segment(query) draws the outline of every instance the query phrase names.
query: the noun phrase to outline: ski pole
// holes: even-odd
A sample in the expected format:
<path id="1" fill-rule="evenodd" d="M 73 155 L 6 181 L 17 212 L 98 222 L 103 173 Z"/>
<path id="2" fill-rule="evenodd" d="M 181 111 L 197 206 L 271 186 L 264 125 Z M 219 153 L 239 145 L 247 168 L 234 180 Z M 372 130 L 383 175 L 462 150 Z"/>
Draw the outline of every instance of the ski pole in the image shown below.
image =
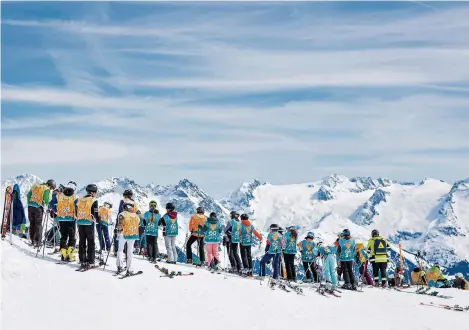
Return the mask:
<path id="1" fill-rule="evenodd" d="M 10 214 L 10 244 L 13 245 L 13 236 L 12 225 L 14 217 L 13 216 L 14 211 L 14 207 L 16 196 L 17 194 L 15 190 L 13 190 L 11 199 Z"/>
<path id="2" fill-rule="evenodd" d="M 45 216 L 46 220 L 45 229 L 43 241 L 43 259 L 45 254 L 46 236 L 45 238 L 47 231 L 49 219 L 49 214 L 47 208 L 46 210 L 46 218 Z"/>
<path id="3" fill-rule="evenodd" d="M 108 250 L 108 251 L 106 259 L 103 266 L 103 271 L 104 271 L 107 264 L 107 262 L 111 249 L 111 248 Z M 111 247 L 112 247 L 113 244 L 115 239 L 115 235 L 114 235 L 112 240 L 111 243 Z"/>

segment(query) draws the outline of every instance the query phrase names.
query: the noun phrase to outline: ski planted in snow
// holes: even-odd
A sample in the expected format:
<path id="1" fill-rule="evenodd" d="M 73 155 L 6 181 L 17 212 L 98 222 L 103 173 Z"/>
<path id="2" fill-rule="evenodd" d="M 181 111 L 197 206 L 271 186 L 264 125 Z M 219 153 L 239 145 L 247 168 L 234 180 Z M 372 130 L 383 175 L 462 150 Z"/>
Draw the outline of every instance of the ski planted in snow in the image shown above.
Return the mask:
<path id="1" fill-rule="evenodd" d="M 3 213 L 2 222 L 1 233 L 1 237 L 2 241 L 6 236 L 7 226 L 7 224 L 10 214 L 10 210 L 12 206 L 12 188 L 11 186 L 7 186 L 5 190 L 5 196 Z"/>

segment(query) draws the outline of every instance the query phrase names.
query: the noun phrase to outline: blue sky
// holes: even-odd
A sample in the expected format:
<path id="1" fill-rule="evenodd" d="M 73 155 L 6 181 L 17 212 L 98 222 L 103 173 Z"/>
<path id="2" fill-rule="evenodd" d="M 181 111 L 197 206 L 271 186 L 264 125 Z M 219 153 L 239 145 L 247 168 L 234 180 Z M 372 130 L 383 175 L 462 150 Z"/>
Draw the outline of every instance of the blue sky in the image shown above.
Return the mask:
<path id="1" fill-rule="evenodd" d="M 405 181 L 434 177 L 450 181 L 468 177 L 469 151 L 469 3 L 408 2 L 249 3 L 79 3 L 2 3 L 2 178 L 27 172 L 64 182 L 73 179 L 83 184 L 110 176 L 128 176 L 141 183 L 155 182 L 166 185 L 187 177 L 217 197 L 224 195 L 242 182 L 256 178 L 280 184 L 314 181 L 331 173 L 340 173 L 349 176 L 382 176 Z"/>

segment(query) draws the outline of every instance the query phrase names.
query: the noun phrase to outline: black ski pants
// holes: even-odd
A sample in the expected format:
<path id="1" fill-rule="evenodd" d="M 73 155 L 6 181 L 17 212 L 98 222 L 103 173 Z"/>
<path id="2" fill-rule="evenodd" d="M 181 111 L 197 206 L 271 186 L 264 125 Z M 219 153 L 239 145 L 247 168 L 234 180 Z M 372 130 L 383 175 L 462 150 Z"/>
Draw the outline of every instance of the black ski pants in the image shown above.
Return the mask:
<path id="1" fill-rule="evenodd" d="M 252 261 L 251 246 L 245 246 L 241 244 L 240 245 L 240 250 L 243 267 L 243 268 L 252 270 Z"/>
<path id="2" fill-rule="evenodd" d="M 233 269 L 235 269 L 238 271 L 242 270 L 241 269 L 241 261 L 238 252 L 238 243 L 230 243 L 230 250 L 229 257 L 230 263 Z"/>
<path id="3" fill-rule="evenodd" d="M 192 235 L 191 235 L 186 244 L 186 258 L 188 259 L 192 259 L 192 247 L 193 243 L 198 242 L 198 250 L 199 258 L 201 263 L 205 262 L 204 238 L 205 237 L 199 237 Z"/>
<path id="4" fill-rule="evenodd" d="M 65 248 L 71 247 L 75 248 L 76 242 L 76 222 L 74 221 L 60 221 L 60 232 L 61 236 L 60 241 L 60 248 Z"/>
<path id="5" fill-rule="evenodd" d="M 94 263 L 95 259 L 95 250 L 94 229 L 95 225 L 78 225 L 79 237 L 79 259 L 81 263 L 86 262 L 90 263 Z"/>
<path id="6" fill-rule="evenodd" d="M 287 280 L 296 280 L 295 258 L 295 254 L 284 254 L 284 259 L 287 276 Z"/>
<path id="7" fill-rule="evenodd" d="M 28 217 L 30 224 L 29 231 L 29 235 L 32 243 L 34 244 L 38 244 L 42 242 L 43 221 L 44 211 L 43 207 L 38 207 L 28 206 Z"/>
<path id="8" fill-rule="evenodd" d="M 346 284 L 355 285 L 355 280 L 353 272 L 353 260 L 351 261 L 341 261 L 341 266 L 345 283 Z"/>
<path id="9" fill-rule="evenodd" d="M 373 270 L 374 281 L 375 283 L 379 282 L 380 271 L 381 273 L 382 284 L 384 285 L 386 284 L 387 276 L 387 271 L 386 273 L 387 266 L 387 262 L 375 262 L 372 264 Z"/>
<path id="10" fill-rule="evenodd" d="M 146 235 L 147 249 L 147 254 L 149 259 L 152 260 L 156 259 L 159 253 L 157 242 L 157 236 Z"/>
<path id="11" fill-rule="evenodd" d="M 317 271 L 316 271 L 314 262 L 307 262 L 303 261 L 303 266 L 305 274 L 306 279 L 312 279 L 313 277 L 314 282 L 318 282 L 318 276 Z"/>

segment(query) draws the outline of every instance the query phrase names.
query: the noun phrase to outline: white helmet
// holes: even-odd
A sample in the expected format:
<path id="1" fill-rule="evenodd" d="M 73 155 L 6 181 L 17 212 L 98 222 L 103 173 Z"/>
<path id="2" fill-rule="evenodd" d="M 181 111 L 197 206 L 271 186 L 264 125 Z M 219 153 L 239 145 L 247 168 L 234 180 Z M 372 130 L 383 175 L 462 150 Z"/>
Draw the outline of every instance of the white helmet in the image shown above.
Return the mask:
<path id="1" fill-rule="evenodd" d="M 66 188 L 70 188 L 74 190 L 75 191 L 77 187 L 77 184 L 73 181 L 71 181 L 67 183 Z"/>

